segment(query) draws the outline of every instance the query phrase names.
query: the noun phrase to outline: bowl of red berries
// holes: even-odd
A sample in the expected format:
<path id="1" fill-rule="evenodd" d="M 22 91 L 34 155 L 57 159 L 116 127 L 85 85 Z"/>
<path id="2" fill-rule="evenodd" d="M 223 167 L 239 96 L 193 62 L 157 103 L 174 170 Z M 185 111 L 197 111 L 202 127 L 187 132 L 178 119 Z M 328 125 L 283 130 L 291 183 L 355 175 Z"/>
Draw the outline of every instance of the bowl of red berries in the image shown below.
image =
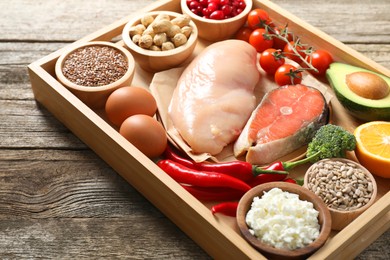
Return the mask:
<path id="1" fill-rule="evenodd" d="M 198 37 L 211 42 L 213 42 L 224 40 L 232 37 L 246 22 L 248 13 L 251 11 L 253 3 L 252 0 L 181 0 L 181 7 L 183 14 L 189 15 L 198 28 Z"/>

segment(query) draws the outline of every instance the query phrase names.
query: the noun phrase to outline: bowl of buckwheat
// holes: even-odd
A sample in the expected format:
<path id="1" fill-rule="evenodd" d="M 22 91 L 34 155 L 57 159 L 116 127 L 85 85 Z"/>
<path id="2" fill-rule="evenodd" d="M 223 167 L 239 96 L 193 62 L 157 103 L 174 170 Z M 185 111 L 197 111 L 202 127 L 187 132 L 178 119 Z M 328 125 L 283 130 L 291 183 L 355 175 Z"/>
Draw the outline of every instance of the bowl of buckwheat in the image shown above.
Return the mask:
<path id="1" fill-rule="evenodd" d="M 334 158 L 330 159 L 325 159 L 313 164 L 307 171 L 304 178 L 304 186 L 321 198 L 328 208 L 332 217 L 332 230 L 340 230 L 347 226 L 373 204 L 376 198 L 377 192 L 377 185 L 374 177 L 368 170 L 358 163 L 352 160 L 343 158 Z"/>
<path id="2" fill-rule="evenodd" d="M 55 72 L 57 79 L 77 97 L 88 106 L 94 109 L 99 109 L 103 108 L 109 95 L 115 90 L 121 87 L 131 85 L 134 76 L 135 68 L 135 62 L 133 57 L 130 52 L 123 47 L 110 42 L 98 41 L 75 44 L 69 51 L 65 52 L 58 58 L 55 68 Z"/>
<path id="3" fill-rule="evenodd" d="M 151 11 L 153 12 L 143 13 L 133 17 L 125 26 L 122 32 L 122 38 L 126 46 L 134 57 L 138 65 L 144 70 L 150 72 L 157 72 L 177 67 L 190 60 L 198 40 L 198 28 L 188 15 L 169 11 Z"/>

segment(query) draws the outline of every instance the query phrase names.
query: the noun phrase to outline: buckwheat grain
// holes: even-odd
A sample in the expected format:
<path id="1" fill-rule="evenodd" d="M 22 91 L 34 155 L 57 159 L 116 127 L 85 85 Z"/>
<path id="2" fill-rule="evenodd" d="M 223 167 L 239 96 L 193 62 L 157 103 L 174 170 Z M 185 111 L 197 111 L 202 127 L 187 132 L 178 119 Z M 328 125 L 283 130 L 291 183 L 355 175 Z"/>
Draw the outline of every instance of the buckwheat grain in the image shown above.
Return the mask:
<path id="1" fill-rule="evenodd" d="M 102 46 L 94 45 L 77 49 L 65 59 L 62 70 L 65 77 L 72 82 L 78 85 L 92 87 L 101 86 L 110 84 L 118 80 L 125 75 L 128 68 L 128 63 L 126 58 L 122 53 L 115 49 L 107 46 Z"/>

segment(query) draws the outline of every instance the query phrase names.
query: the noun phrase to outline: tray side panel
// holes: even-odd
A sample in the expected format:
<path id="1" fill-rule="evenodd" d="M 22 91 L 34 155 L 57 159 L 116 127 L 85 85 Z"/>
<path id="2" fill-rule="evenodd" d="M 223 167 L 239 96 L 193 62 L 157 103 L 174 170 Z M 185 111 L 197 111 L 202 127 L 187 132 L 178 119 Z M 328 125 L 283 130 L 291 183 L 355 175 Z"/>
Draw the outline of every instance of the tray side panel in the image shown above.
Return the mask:
<path id="1" fill-rule="evenodd" d="M 390 228 L 390 192 L 389 192 L 381 198 L 366 211 L 350 224 L 342 230 L 335 236 L 322 248 L 314 254 L 315 259 L 345 259 L 357 256 L 365 248 L 369 245 L 386 230 Z"/>

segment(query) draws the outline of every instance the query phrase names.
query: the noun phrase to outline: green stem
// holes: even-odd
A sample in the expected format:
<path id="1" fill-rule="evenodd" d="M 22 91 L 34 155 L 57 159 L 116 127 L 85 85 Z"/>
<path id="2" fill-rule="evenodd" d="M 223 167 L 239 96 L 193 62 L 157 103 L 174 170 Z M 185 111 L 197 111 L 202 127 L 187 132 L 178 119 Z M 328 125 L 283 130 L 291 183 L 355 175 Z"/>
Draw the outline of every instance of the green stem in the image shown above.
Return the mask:
<path id="1" fill-rule="evenodd" d="M 260 174 L 282 174 L 287 175 L 290 174 L 286 171 L 272 170 L 267 170 L 263 169 L 260 167 L 256 165 L 253 165 L 252 168 L 252 174 L 253 172 L 254 176 L 258 176 Z"/>
<path id="2" fill-rule="evenodd" d="M 313 158 L 316 158 L 321 152 L 322 151 L 318 151 L 318 152 L 312 155 L 301 160 L 296 161 L 292 162 L 283 162 L 283 166 L 286 171 L 290 170 L 295 167 L 309 162 L 312 162 Z"/>
<path id="3" fill-rule="evenodd" d="M 318 72 L 318 70 L 313 66 L 312 66 L 311 62 L 309 62 L 300 55 L 296 48 L 296 46 L 292 45 L 288 40 L 287 36 L 283 36 L 277 33 L 276 32 L 276 31 L 272 29 L 272 27 L 266 24 L 265 23 L 266 30 L 269 31 L 273 32 L 273 34 L 269 36 L 277 38 L 283 41 L 290 46 L 296 56 L 307 66 L 308 66 L 308 70 L 312 70 L 316 72 Z M 298 43 L 299 41 L 299 39 L 295 41 Z"/>

